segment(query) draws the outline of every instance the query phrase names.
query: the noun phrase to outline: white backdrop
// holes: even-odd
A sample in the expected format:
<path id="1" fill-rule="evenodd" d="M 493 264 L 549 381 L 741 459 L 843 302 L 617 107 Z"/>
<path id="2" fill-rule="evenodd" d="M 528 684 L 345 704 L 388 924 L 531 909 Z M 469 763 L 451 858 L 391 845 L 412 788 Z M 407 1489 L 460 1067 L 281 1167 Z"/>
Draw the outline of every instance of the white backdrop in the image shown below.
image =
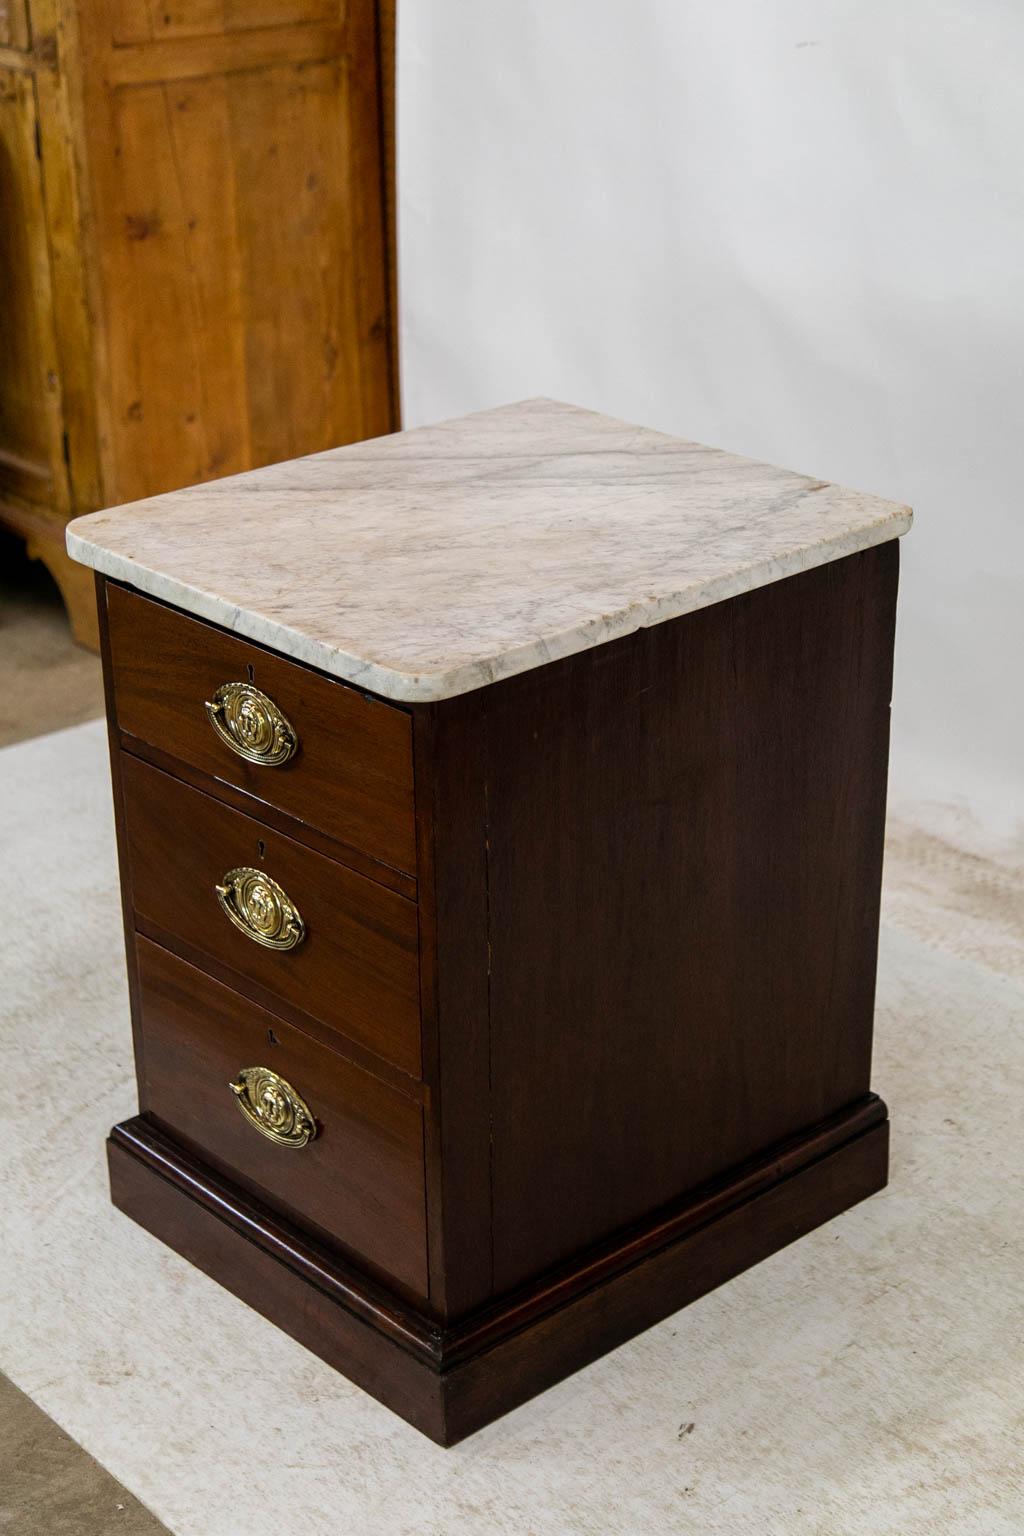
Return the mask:
<path id="1" fill-rule="evenodd" d="M 1024 313 L 1024 10 L 1020 0 L 611 0 L 399 0 L 399 202 L 405 421 L 409 426 L 528 395 L 549 394 L 913 504 L 918 522 L 904 544 L 893 741 L 892 799 L 959 797 L 991 825 L 1024 816 L 1024 526 L 1020 464 Z"/>

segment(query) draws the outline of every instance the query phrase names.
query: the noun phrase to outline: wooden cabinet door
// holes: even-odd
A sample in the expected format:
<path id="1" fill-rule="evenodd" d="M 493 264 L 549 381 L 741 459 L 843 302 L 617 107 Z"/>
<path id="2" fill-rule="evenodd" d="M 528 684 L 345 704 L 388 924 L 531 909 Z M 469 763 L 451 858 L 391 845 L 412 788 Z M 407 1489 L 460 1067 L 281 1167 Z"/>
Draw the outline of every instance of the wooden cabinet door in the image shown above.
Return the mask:
<path id="1" fill-rule="evenodd" d="M 104 346 L 99 353 L 106 502 L 129 500 L 390 431 L 393 424 L 381 163 L 380 101 L 374 0 L 133 0 L 79 0 L 86 133 Z"/>
<path id="2" fill-rule="evenodd" d="M 36 507 L 60 505 L 67 493 L 61 450 L 60 395 L 52 319 L 49 253 L 39 154 L 34 77 L 27 71 L 0 68 L 0 504 Z"/>
<path id="3" fill-rule="evenodd" d="M 134 0 L 117 0 L 113 12 L 113 41 L 119 45 L 131 42 L 145 42 L 163 38 L 204 36 L 249 31 L 260 28 L 317 21 L 336 22 L 339 18 L 339 0 L 166 0 L 158 6 Z"/>
<path id="4" fill-rule="evenodd" d="M 23 50 L 29 47 L 29 32 L 25 0 L 0 0 L 0 47 L 8 47 Z"/>

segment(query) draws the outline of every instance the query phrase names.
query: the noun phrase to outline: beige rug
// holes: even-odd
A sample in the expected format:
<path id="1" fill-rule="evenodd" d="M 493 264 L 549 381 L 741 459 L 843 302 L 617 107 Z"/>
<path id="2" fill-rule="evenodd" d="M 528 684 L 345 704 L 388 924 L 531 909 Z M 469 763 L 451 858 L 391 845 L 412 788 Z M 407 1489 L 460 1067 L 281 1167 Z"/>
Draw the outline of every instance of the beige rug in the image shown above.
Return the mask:
<path id="1" fill-rule="evenodd" d="M 108 1207 L 102 1141 L 110 1124 L 135 1109 L 103 731 L 98 722 L 0 751 L 2 991 L 0 1368 L 180 1536 L 244 1536 L 287 1531 L 312 1536 L 637 1536 L 664 1532 L 722 1536 L 1019 1536 L 1024 1526 L 1024 1207 L 1024 889 L 1018 865 L 957 849 L 964 825 L 894 826 L 881 957 L 876 1084 L 894 1116 L 891 1188 L 447 1453 L 428 1442 Z"/>

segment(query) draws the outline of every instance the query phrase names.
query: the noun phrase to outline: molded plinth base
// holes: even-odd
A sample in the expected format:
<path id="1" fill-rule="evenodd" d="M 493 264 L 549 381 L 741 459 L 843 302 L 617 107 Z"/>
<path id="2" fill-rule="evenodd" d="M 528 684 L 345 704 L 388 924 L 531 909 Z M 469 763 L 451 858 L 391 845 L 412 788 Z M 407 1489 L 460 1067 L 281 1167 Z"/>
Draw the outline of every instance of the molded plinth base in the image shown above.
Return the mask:
<path id="1" fill-rule="evenodd" d="M 112 1198 L 120 1209 L 435 1441 L 449 1446 L 880 1189 L 887 1180 L 888 1124 L 884 1103 L 872 1096 L 701 1190 L 519 1292 L 447 1327 L 387 1291 L 207 1169 L 141 1116 L 114 1128 L 108 1144 Z"/>

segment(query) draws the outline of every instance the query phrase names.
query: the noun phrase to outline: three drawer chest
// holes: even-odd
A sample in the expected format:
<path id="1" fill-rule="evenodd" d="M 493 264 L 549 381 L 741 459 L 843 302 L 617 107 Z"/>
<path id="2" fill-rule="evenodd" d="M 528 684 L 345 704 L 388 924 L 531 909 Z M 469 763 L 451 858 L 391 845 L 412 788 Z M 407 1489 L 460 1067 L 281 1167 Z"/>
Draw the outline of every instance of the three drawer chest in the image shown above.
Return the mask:
<path id="1" fill-rule="evenodd" d="M 551 401 L 535 400 L 229 478 L 79 519 L 68 530 L 69 553 L 96 571 L 140 1110 L 109 1136 L 112 1199 L 130 1216 L 433 1439 L 449 1445 L 884 1186 L 888 1112 L 870 1088 L 870 1066 L 899 538 L 911 525 L 907 508 Z"/>

